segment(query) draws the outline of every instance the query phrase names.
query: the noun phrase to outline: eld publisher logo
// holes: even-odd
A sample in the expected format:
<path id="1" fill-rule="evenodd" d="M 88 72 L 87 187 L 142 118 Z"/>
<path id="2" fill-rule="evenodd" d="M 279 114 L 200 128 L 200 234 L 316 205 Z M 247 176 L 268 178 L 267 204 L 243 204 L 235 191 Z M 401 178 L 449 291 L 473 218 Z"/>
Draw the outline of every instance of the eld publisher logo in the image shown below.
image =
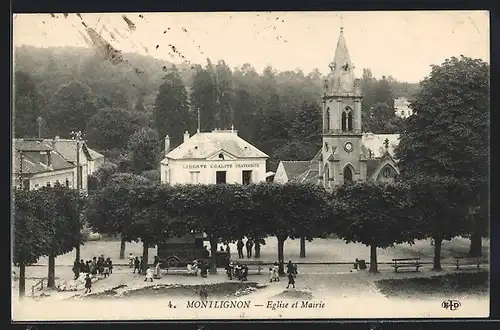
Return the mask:
<path id="1" fill-rule="evenodd" d="M 461 304 L 459 301 L 455 300 L 447 300 L 442 302 L 442 307 L 451 311 L 457 310 L 461 305 Z"/>

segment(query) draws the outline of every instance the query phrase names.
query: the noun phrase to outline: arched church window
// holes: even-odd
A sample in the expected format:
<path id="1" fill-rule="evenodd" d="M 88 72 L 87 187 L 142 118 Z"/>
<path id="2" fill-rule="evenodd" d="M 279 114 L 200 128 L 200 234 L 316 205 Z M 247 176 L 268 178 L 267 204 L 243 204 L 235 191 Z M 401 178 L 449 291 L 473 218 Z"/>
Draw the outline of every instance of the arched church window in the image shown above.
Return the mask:
<path id="1" fill-rule="evenodd" d="M 352 131 L 353 129 L 353 118 L 352 109 L 348 107 L 342 112 L 341 120 L 342 126 L 342 131 Z"/>
<path id="2" fill-rule="evenodd" d="M 329 130 L 330 128 L 330 110 L 328 107 L 326 111 L 325 122 L 325 129 Z"/>
<path id="3" fill-rule="evenodd" d="M 353 129 L 353 117 L 352 112 L 349 112 L 348 114 L 347 125 L 347 129 L 348 131 L 352 131 Z"/>
<path id="4" fill-rule="evenodd" d="M 349 165 L 347 165 L 344 169 L 344 183 L 349 183 L 353 181 L 353 174 L 351 169 Z"/>
<path id="5" fill-rule="evenodd" d="M 392 175 L 392 168 L 391 170 L 390 166 L 385 166 L 382 171 L 382 176 L 385 178 L 390 178 Z"/>
<path id="6" fill-rule="evenodd" d="M 329 171 L 328 164 L 325 164 L 324 168 L 323 179 L 324 183 L 324 187 L 326 188 L 328 187 L 329 179 Z"/>
<path id="7" fill-rule="evenodd" d="M 325 151 L 328 151 L 329 149 L 328 143 L 326 141 L 324 145 L 325 147 Z"/>

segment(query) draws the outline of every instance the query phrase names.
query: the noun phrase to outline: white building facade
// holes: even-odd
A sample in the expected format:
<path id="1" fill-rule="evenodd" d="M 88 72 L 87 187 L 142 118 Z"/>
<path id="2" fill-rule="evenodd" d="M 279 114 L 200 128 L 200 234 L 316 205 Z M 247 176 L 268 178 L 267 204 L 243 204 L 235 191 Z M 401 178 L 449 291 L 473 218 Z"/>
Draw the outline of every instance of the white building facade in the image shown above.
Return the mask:
<path id="1" fill-rule="evenodd" d="M 410 103 L 407 98 L 403 97 L 400 97 L 394 100 L 394 108 L 395 114 L 397 117 L 406 118 L 412 115 L 414 113 L 413 112 L 410 106 Z"/>
<path id="2" fill-rule="evenodd" d="M 246 184 L 262 182 L 266 182 L 266 165 L 267 155 L 238 136 L 237 131 L 233 130 L 225 131 L 215 130 L 211 132 L 199 132 L 190 137 L 188 131 L 184 135 L 184 142 L 173 150 L 169 151 L 170 141 L 168 135 L 165 139 L 165 157 L 161 162 L 161 182 L 170 185 L 181 184 Z"/>

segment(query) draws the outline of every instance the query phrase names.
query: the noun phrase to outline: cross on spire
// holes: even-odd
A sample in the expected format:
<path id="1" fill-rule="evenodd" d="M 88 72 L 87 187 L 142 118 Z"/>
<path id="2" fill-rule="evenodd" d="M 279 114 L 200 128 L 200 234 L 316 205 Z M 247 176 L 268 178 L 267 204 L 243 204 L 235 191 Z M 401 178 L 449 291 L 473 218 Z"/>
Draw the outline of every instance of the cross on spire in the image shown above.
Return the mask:
<path id="1" fill-rule="evenodd" d="M 340 29 L 341 33 L 342 33 L 344 28 L 343 25 L 344 27 L 343 22 L 343 15 L 340 15 L 340 22 L 341 20 Z"/>
<path id="2" fill-rule="evenodd" d="M 389 140 L 387 137 L 384 141 L 384 144 L 387 151 L 389 147 Z"/>

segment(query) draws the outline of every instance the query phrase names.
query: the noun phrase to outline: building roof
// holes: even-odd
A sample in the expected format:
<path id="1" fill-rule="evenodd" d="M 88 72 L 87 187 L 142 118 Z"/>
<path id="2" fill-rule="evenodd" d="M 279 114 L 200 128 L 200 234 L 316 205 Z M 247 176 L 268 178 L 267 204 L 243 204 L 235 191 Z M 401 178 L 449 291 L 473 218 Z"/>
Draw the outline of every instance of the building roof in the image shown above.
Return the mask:
<path id="1" fill-rule="evenodd" d="M 286 174 L 289 179 L 290 180 L 291 180 L 310 169 L 310 161 L 281 161 L 282 164 Z"/>
<path id="2" fill-rule="evenodd" d="M 310 168 L 301 174 L 296 177 L 290 179 L 291 182 L 306 183 L 316 183 L 318 179 L 319 173 L 318 169 L 314 169 Z"/>
<path id="3" fill-rule="evenodd" d="M 62 139 L 58 137 L 52 139 L 44 139 L 45 143 L 50 145 L 62 155 L 67 161 L 72 162 L 76 162 L 76 149 L 75 140 L 71 139 Z M 100 159 L 98 158 L 103 158 L 105 156 L 92 149 L 88 148 L 84 141 L 83 143 L 82 150 L 87 157 L 91 160 Z"/>
<path id="4" fill-rule="evenodd" d="M 23 152 L 23 156 L 22 169 L 24 174 L 34 174 L 61 170 L 74 168 L 74 165 L 65 160 L 58 152 L 52 150 L 50 151 L 51 163 L 50 167 L 45 164 L 41 161 L 39 151 L 48 151 L 39 149 L 45 149 L 42 142 L 38 141 L 41 145 L 37 148 L 40 150 L 35 150 L 18 149 L 17 146 L 23 149 L 23 144 L 17 140 L 13 147 L 12 154 L 13 166 L 12 170 L 14 174 L 18 174 L 21 160 L 21 155 L 20 150 Z M 30 143 L 30 149 L 37 149 L 34 143 Z"/>
<path id="5" fill-rule="evenodd" d="M 25 151 L 50 151 L 54 149 L 51 146 L 40 139 L 28 139 L 24 138 L 26 139 L 15 139 L 13 140 L 13 144 L 16 150 Z"/>
<path id="6" fill-rule="evenodd" d="M 362 140 L 362 150 L 366 157 L 370 159 L 369 150 L 373 151 L 372 152 L 371 158 L 380 158 L 384 154 L 386 150 L 385 145 L 385 139 L 389 139 L 389 146 L 388 150 L 390 155 L 394 158 L 394 151 L 399 143 L 399 134 L 381 134 L 367 133 L 363 133 Z"/>
<path id="7" fill-rule="evenodd" d="M 169 152 L 166 156 L 166 158 L 175 159 L 205 159 L 220 151 L 224 151 L 232 155 L 237 158 L 268 158 L 269 156 L 238 136 L 235 131 L 215 131 L 211 132 L 207 132 L 197 133 L 189 138 L 188 140 Z"/>

